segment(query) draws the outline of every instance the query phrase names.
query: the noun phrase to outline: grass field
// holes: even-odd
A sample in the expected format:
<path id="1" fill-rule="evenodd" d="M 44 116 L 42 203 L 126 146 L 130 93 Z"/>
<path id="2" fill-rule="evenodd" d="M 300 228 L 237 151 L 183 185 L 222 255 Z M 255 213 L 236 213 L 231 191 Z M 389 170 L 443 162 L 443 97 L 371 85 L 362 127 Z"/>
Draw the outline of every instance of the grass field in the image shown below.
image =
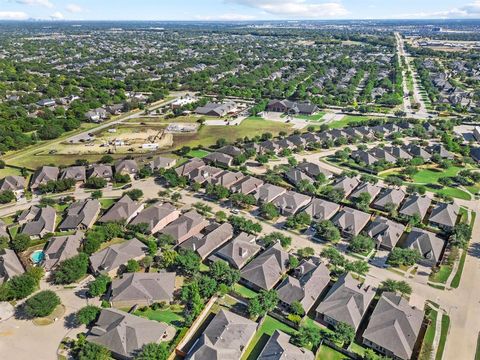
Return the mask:
<path id="1" fill-rule="evenodd" d="M 19 169 L 11 167 L 6 166 L 5 168 L 1 169 L 0 170 L 0 178 L 3 178 L 7 176 L 11 176 L 14 175 L 19 176 L 21 175 L 21 171 Z"/>
<path id="2" fill-rule="evenodd" d="M 337 351 L 325 345 L 322 345 L 318 351 L 316 359 L 319 360 L 341 360 L 348 359 L 348 357 Z"/>
<path id="3" fill-rule="evenodd" d="M 271 317 L 267 315 L 265 319 L 260 327 L 255 334 L 250 344 L 244 353 L 242 357 L 243 360 L 252 360 L 257 359 L 259 355 L 269 338 L 274 332 L 275 330 L 279 330 L 290 335 L 296 334 L 296 330 Z"/>
<path id="4" fill-rule="evenodd" d="M 445 284 L 449 277 L 452 271 L 452 266 L 446 265 L 441 265 L 440 270 L 436 273 L 432 273 L 429 278 L 429 280 L 433 282 Z"/>
<path id="5" fill-rule="evenodd" d="M 457 271 L 455 275 L 452 280 L 451 285 L 452 288 L 458 288 L 458 287 L 460 284 L 461 277 L 463 273 L 463 269 L 465 264 L 466 259 L 467 251 L 463 251 Z"/>
<path id="6" fill-rule="evenodd" d="M 424 338 L 422 346 L 422 350 L 428 348 L 432 348 L 433 341 L 435 336 L 436 328 L 436 321 L 438 314 L 436 310 L 431 309 L 429 314 L 428 317 L 430 321 L 430 323 L 428 327 L 427 328 Z M 421 360 L 429 360 L 430 358 L 430 353 L 426 351 L 421 351 L 419 358 Z"/>
<path id="7" fill-rule="evenodd" d="M 457 176 L 458 172 L 462 170 L 462 168 L 453 166 L 446 169 L 438 169 L 434 168 L 428 169 L 421 169 L 418 173 L 413 176 L 413 181 L 416 183 L 428 184 L 431 183 L 438 183 L 438 180 L 443 177 L 450 177 Z"/>
<path id="8" fill-rule="evenodd" d="M 243 297 L 247 299 L 251 299 L 257 296 L 258 294 L 258 293 L 238 283 L 234 285 L 234 291 Z"/>
<path id="9" fill-rule="evenodd" d="M 179 308 L 171 309 L 155 310 L 149 309 L 145 311 L 138 310 L 134 312 L 135 315 L 145 317 L 151 320 L 154 320 L 159 322 L 163 322 L 174 326 L 178 328 L 181 327 L 185 320 L 182 314 L 182 307 L 177 307 Z"/>
<path id="10" fill-rule="evenodd" d="M 441 328 L 441 335 L 437 350 L 437 352 L 435 358 L 437 360 L 442 360 L 447 336 L 450 324 L 450 319 L 448 315 L 444 314 L 442 315 Z"/>
<path id="11" fill-rule="evenodd" d="M 187 157 L 192 158 L 202 158 L 208 155 L 209 153 L 210 152 L 200 149 L 196 149 L 198 150 L 190 150 L 186 155 Z"/>
<path id="12" fill-rule="evenodd" d="M 320 112 L 314 115 L 304 115 L 298 114 L 300 115 L 294 115 L 294 118 L 302 119 L 305 120 L 312 121 L 316 122 L 322 120 L 322 119 L 325 114 L 325 112 Z"/>

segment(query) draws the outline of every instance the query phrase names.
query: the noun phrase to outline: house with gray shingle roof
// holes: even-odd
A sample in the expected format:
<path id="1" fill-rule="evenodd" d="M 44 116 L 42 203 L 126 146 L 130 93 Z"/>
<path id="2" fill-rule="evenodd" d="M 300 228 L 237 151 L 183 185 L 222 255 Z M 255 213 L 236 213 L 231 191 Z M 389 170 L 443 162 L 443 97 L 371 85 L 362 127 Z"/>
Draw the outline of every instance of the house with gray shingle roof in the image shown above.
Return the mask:
<path id="1" fill-rule="evenodd" d="M 345 207 L 332 218 L 332 222 L 337 226 L 345 237 L 350 237 L 358 235 L 367 224 L 371 217 L 371 215 L 362 211 L 347 207 Z"/>
<path id="2" fill-rule="evenodd" d="M 254 177 L 250 176 L 246 176 L 236 183 L 234 184 L 230 187 L 230 191 L 233 193 L 241 193 L 245 195 L 247 195 L 259 189 L 264 183 L 264 181 Z"/>
<path id="3" fill-rule="evenodd" d="M 210 182 L 224 171 L 224 170 L 213 166 L 207 165 L 194 169 L 187 175 L 186 176 L 189 180 L 191 182 L 202 184 L 206 183 L 208 181 Z"/>
<path id="4" fill-rule="evenodd" d="M 414 227 L 408 236 L 405 243 L 404 247 L 418 250 L 422 257 L 422 259 L 418 262 L 421 264 L 430 267 L 436 266 L 440 261 L 442 257 L 445 245 L 445 241 L 432 232 L 424 230 Z"/>
<path id="5" fill-rule="evenodd" d="M 242 279 L 251 287 L 257 289 L 270 290 L 276 285 L 288 268 L 289 254 L 283 250 L 279 242 L 266 250 L 255 258 L 242 269 L 241 274 Z"/>
<path id="6" fill-rule="evenodd" d="M 309 196 L 292 191 L 287 191 L 273 200 L 272 202 L 279 210 L 282 215 L 289 216 L 296 214 L 298 211 L 309 204 L 312 198 Z"/>
<path id="7" fill-rule="evenodd" d="M 410 145 L 404 146 L 404 149 L 410 153 L 413 157 L 419 157 L 425 160 L 425 161 L 429 161 L 431 159 L 432 155 L 423 148 L 421 146 L 413 144 L 408 144 Z"/>
<path id="8" fill-rule="evenodd" d="M 317 317 L 322 319 L 327 323 L 334 326 L 339 322 L 345 323 L 357 330 L 369 306 L 375 295 L 375 290 L 370 286 L 366 286 L 353 278 L 350 273 L 346 273 L 339 278 L 329 291 L 324 299 L 316 309 Z"/>
<path id="9" fill-rule="evenodd" d="M 194 210 L 192 210 L 186 213 L 185 213 L 165 227 L 160 233 L 170 235 L 176 240 L 177 244 L 179 244 L 193 236 L 199 234 L 209 223 L 204 217 L 199 214 Z"/>
<path id="10" fill-rule="evenodd" d="M 293 185 L 296 186 L 302 181 L 312 184 L 314 183 L 314 179 L 313 179 L 304 173 L 297 169 L 293 168 L 291 168 L 284 173 L 284 175 L 287 181 Z"/>
<path id="11" fill-rule="evenodd" d="M 362 150 L 357 150 L 351 153 L 351 158 L 352 158 L 358 163 L 363 163 L 367 165 L 374 165 L 380 160 L 377 158 L 369 152 Z"/>
<path id="12" fill-rule="evenodd" d="M 241 149 L 235 146 L 231 145 L 227 145 L 218 149 L 217 152 L 218 152 L 229 155 L 230 156 L 234 158 L 237 156 L 241 155 L 243 153 Z"/>
<path id="13" fill-rule="evenodd" d="M 32 190 L 36 190 L 40 185 L 44 185 L 45 184 L 49 181 L 56 181 L 58 178 L 59 172 L 59 168 L 57 167 L 48 166 L 44 166 L 35 171 L 35 172 L 32 176 L 31 182 L 30 183 L 30 187 Z"/>
<path id="14" fill-rule="evenodd" d="M 314 198 L 304 211 L 310 215 L 313 220 L 318 221 L 329 220 L 339 211 L 340 207 L 338 204 L 328 201 L 322 199 Z"/>
<path id="15" fill-rule="evenodd" d="M 232 266 L 238 269 L 240 269 L 252 258 L 260 251 L 261 248 L 262 247 L 255 242 L 255 236 L 242 232 L 230 242 L 214 253 L 214 257 L 222 259 L 228 262 Z"/>
<path id="16" fill-rule="evenodd" d="M 164 228 L 169 224 L 177 219 L 182 213 L 174 206 L 168 203 L 157 203 L 144 209 L 131 221 L 130 225 L 147 224 L 149 233 L 154 234 L 160 231 Z"/>
<path id="17" fill-rule="evenodd" d="M 410 195 L 405 201 L 399 211 L 399 214 L 407 216 L 413 216 L 417 213 L 422 221 L 430 206 L 432 201 L 429 197 L 425 196 L 414 195 Z"/>
<path id="18" fill-rule="evenodd" d="M 221 309 L 210 322 L 203 332 L 190 349 L 185 359 L 188 360 L 235 360 L 240 359 L 256 332 L 258 324 L 255 322 L 227 310 Z"/>
<path id="19" fill-rule="evenodd" d="M 95 177 L 103 178 L 104 179 L 108 181 L 112 180 L 113 176 L 113 171 L 112 166 L 104 164 L 93 164 L 87 171 L 88 178 Z"/>
<path id="20" fill-rule="evenodd" d="M 240 172 L 234 172 L 226 170 L 216 176 L 216 177 L 208 179 L 207 182 L 215 185 L 219 185 L 224 187 L 228 189 L 229 188 L 233 185 L 241 181 L 245 176 Z"/>
<path id="21" fill-rule="evenodd" d="M 368 152 L 375 157 L 380 160 L 383 160 L 390 163 L 396 163 L 397 159 L 385 149 L 379 147 L 375 147 Z"/>
<path id="22" fill-rule="evenodd" d="M 457 223 L 460 214 L 458 205 L 454 204 L 438 203 L 433 209 L 430 215 L 429 219 L 429 223 L 437 227 L 445 230 L 450 231 L 454 228 Z"/>
<path id="23" fill-rule="evenodd" d="M 332 184 L 335 189 L 339 189 L 343 191 L 346 197 L 350 195 L 360 183 L 358 179 L 353 177 L 341 177 Z"/>
<path id="24" fill-rule="evenodd" d="M 88 334 L 87 339 L 89 341 L 103 346 L 110 350 L 114 358 L 125 360 L 134 359 L 143 346 L 152 343 L 157 343 L 171 340 L 175 331 L 173 327 L 161 322 L 150 320 L 111 308 L 107 309 L 102 309 L 99 318 Z"/>
<path id="25" fill-rule="evenodd" d="M 9 239 L 10 237 L 7 228 L 6 224 L 0 219 L 0 237 L 5 237 Z"/>
<path id="26" fill-rule="evenodd" d="M 370 318 L 369 323 L 363 334 L 363 344 L 391 358 L 398 359 L 407 360 L 411 359 L 420 333 L 424 317 L 424 311 L 411 306 L 406 299 L 401 296 L 391 292 L 383 293 L 374 310 Z"/>
<path id="27" fill-rule="evenodd" d="M 258 358 L 258 360 L 288 360 L 292 359 L 297 360 L 315 360 L 315 355 L 311 351 L 303 348 L 300 348 L 290 343 L 290 335 L 287 334 L 278 330 L 276 330 L 269 339 L 263 348 L 263 349 Z"/>
<path id="28" fill-rule="evenodd" d="M 110 302 L 114 307 L 121 308 L 130 308 L 134 306 L 150 306 L 154 303 L 164 302 L 169 303 L 174 300 L 175 280 L 176 273 L 172 272 L 159 272 L 154 273 L 127 273 L 123 274 L 121 279 L 117 279 L 113 280 L 108 296 Z"/>
<path id="29" fill-rule="evenodd" d="M 435 144 L 427 147 L 426 149 L 431 155 L 438 154 L 441 158 L 446 159 L 454 159 L 454 154 L 446 149 L 444 145 L 440 144 Z"/>
<path id="30" fill-rule="evenodd" d="M 186 176 L 190 174 L 193 170 L 198 169 L 205 166 L 205 162 L 200 159 L 196 158 L 193 158 L 175 169 L 177 175 L 182 176 Z"/>
<path id="31" fill-rule="evenodd" d="M 384 149 L 387 151 L 398 160 L 399 159 L 409 160 L 413 158 L 404 148 L 398 146 L 395 146 L 391 147 L 385 147 Z"/>
<path id="32" fill-rule="evenodd" d="M 11 175 L 10 175 L 0 180 L 0 192 L 7 191 L 12 191 L 15 195 L 17 199 L 23 197 L 27 184 L 25 178 L 21 176 Z"/>
<path id="33" fill-rule="evenodd" d="M 171 168 L 176 165 L 177 160 L 173 158 L 172 158 L 157 156 L 149 163 L 149 166 L 152 171 L 157 171 L 161 169 L 167 169 Z"/>
<path id="34" fill-rule="evenodd" d="M 72 179 L 76 181 L 77 182 L 85 182 L 86 178 L 86 168 L 83 166 L 72 166 L 61 170 L 59 177 L 60 180 L 68 179 Z"/>
<path id="35" fill-rule="evenodd" d="M 134 176 L 138 171 L 139 170 L 138 165 L 136 161 L 132 159 L 125 159 L 119 161 L 115 163 L 114 167 L 115 171 L 115 174 L 119 174 L 126 175 Z"/>
<path id="36" fill-rule="evenodd" d="M 204 229 L 209 232 L 205 235 L 198 234 L 184 241 L 179 245 L 181 248 L 193 250 L 199 255 L 202 260 L 206 258 L 214 251 L 223 245 L 233 237 L 233 226 L 229 223 L 224 223 L 220 225 L 218 224 L 211 224 Z"/>
<path id="37" fill-rule="evenodd" d="M 25 271 L 18 257 L 14 251 L 10 249 L 2 249 L 0 252 L 0 284 L 2 284 L 10 279 L 15 276 L 23 274 Z"/>
<path id="38" fill-rule="evenodd" d="M 322 263 L 316 264 L 309 260 L 303 260 L 294 271 L 293 276 L 287 276 L 276 288 L 280 302 L 288 309 L 297 300 L 302 306 L 305 312 L 308 313 L 311 308 L 324 291 L 330 282 L 330 272 L 326 266 Z"/>
<path id="39" fill-rule="evenodd" d="M 313 179 L 316 179 L 320 174 L 324 174 L 327 179 L 331 178 L 333 175 L 330 171 L 323 169 L 320 165 L 313 163 L 305 161 L 303 161 L 296 166 L 296 168 L 303 172 L 307 175 Z"/>
<path id="40" fill-rule="evenodd" d="M 98 273 L 107 274 L 112 277 L 116 275 L 119 268 L 130 260 L 140 260 L 145 256 L 148 249 L 146 245 L 137 239 L 135 238 L 119 244 L 112 245 L 90 256 L 90 265 L 93 273 L 98 274 Z"/>
<path id="41" fill-rule="evenodd" d="M 367 193 L 370 195 L 370 199 L 372 202 L 381 191 L 383 189 L 379 186 L 372 184 L 368 182 L 363 182 L 350 194 L 349 199 L 358 199 L 362 193 Z"/>
<path id="42" fill-rule="evenodd" d="M 202 158 L 202 160 L 207 163 L 214 165 L 214 166 L 229 167 L 233 164 L 233 157 L 224 153 L 220 152 L 213 152 Z"/>
<path id="43" fill-rule="evenodd" d="M 375 240 L 377 248 L 382 248 L 387 250 L 391 250 L 395 247 L 405 230 L 405 226 L 401 224 L 380 216 L 375 218 L 370 224 L 366 230 L 368 236 Z"/>
<path id="44" fill-rule="evenodd" d="M 131 199 L 128 195 L 124 195 L 121 199 L 116 202 L 98 221 L 102 223 L 111 222 L 116 222 L 118 221 L 128 223 L 142 211 L 144 207 L 144 204 L 140 204 L 137 202 Z"/>
<path id="45" fill-rule="evenodd" d="M 54 269 L 63 261 L 73 257 L 79 254 L 79 250 L 84 236 L 84 232 L 78 231 L 72 235 L 52 237 L 49 241 L 44 251 L 45 258 L 43 264 L 44 267 L 47 272 Z"/>
<path id="46" fill-rule="evenodd" d="M 378 195 L 377 199 L 373 202 L 372 207 L 383 211 L 387 211 L 387 204 L 394 204 L 397 208 L 401 202 L 405 199 L 406 194 L 403 190 L 399 189 L 394 189 L 390 188 L 384 190 Z"/>
<path id="47" fill-rule="evenodd" d="M 17 221 L 22 227 L 19 233 L 25 234 L 33 238 L 40 238 L 49 233 L 53 233 L 55 231 L 56 223 L 56 210 L 49 206 L 42 208 L 38 206 L 32 206 L 32 207 L 22 212 L 17 219 Z"/>
<path id="48" fill-rule="evenodd" d="M 60 223 L 59 228 L 60 231 L 77 230 L 86 230 L 92 227 L 96 220 L 99 214 L 101 207 L 100 202 L 95 199 L 87 199 L 85 200 L 80 200 L 71 204 L 67 210 L 66 213 L 65 219 Z"/>
<path id="49" fill-rule="evenodd" d="M 286 193 L 286 189 L 282 187 L 270 184 L 267 183 L 259 187 L 254 194 L 255 198 L 256 198 L 258 203 L 260 204 L 269 203 L 273 201 L 278 197 L 285 193 Z"/>

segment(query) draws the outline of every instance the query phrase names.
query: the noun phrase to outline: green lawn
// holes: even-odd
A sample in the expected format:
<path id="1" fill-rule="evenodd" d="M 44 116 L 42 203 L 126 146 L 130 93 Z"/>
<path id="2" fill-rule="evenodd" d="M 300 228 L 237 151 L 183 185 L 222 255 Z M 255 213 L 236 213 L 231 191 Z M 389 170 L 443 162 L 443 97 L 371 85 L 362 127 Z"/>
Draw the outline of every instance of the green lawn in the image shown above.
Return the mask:
<path id="1" fill-rule="evenodd" d="M 101 208 L 105 210 L 110 208 L 117 200 L 117 199 L 104 198 L 100 200 Z"/>
<path id="2" fill-rule="evenodd" d="M 434 184 L 438 183 L 439 178 L 444 177 L 451 177 L 456 176 L 458 172 L 462 170 L 463 168 L 453 166 L 446 169 L 437 169 L 433 168 L 429 169 L 421 169 L 418 173 L 413 176 L 413 182 L 417 183 L 426 184 L 432 183 Z"/>
<path id="3" fill-rule="evenodd" d="M 234 291 L 243 297 L 247 299 L 251 299 L 257 296 L 258 294 L 258 293 L 238 283 L 234 285 Z"/>
<path id="4" fill-rule="evenodd" d="M 467 251 L 463 251 L 457 271 L 453 279 L 452 278 L 451 287 L 453 288 L 457 288 L 459 287 L 461 278 L 466 259 Z"/>
<path id="5" fill-rule="evenodd" d="M 432 348 L 433 341 L 435 336 L 436 328 L 437 311 L 430 308 L 428 318 L 430 319 L 430 323 L 428 327 L 427 328 L 424 338 L 422 346 L 422 349 L 426 347 L 428 347 Z M 430 353 L 421 351 L 419 358 L 419 360 L 429 360 L 430 358 Z"/>
<path id="6" fill-rule="evenodd" d="M 198 150 L 190 150 L 186 155 L 187 157 L 194 158 L 202 158 L 210 154 L 210 152 L 200 149 L 196 149 Z"/>
<path id="7" fill-rule="evenodd" d="M 348 359 L 348 357 L 347 357 L 341 353 L 325 345 L 322 345 L 318 351 L 316 359 L 319 360 L 339 360 Z"/>
<path id="8" fill-rule="evenodd" d="M 5 168 L 1 169 L 0 170 L 0 178 L 4 178 L 4 177 L 13 175 L 20 176 L 21 176 L 21 172 L 19 169 L 7 166 Z"/>
<path id="9" fill-rule="evenodd" d="M 242 357 L 243 360 L 252 360 L 257 359 L 264 346 L 268 340 L 275 330 L 279 330 L 290 335 L 296 334 L 296 330 L 281 322 L 267 315 L 264 321 L 259 329 L 258 329 L 248 347 L 244 353 Z"/>
<path id="10" fill-rule="evenodd" d="M 371 119 L 371 117 L 352 115 L 347 115 L 341 120 L 340 120 L 329 123 L 329 128 L 332 129 L 343 128 L 349 126 L 350 124 L 354 124 L 358 122 L 365 121 Z"/>
<path id="11" fill-rule="evenodd" d="M 436 283 L 440 283 L 445 284 L 449 277 L 452 271 L 452 267 L 448 265 L 441 265 L 440 270 L 436 273 L 432 273 L 429 278 L 429 280 Z"/>
<path id="12" fill-rule="evenodd" d="M 441 337 L 439 342 L 437 351 L 435 359 L 438 360 L 442 360 L 447 336 L 450 324 L 450 319 L 448 315 L 444 314 L 442 315 L 441 330 Z"/>
<path id="13" fill-rule="evenodd" d="M 311 121 L 318 121 L 322 120 L 322 119 L 325 114 L 325 112 L 320 112 L 314 115 L 304 115 L 298 114 L 300 115 L 294 115 L 294 118 L 296 118 Z"/>
<path id="14" fill-rule="evenodd" d="M 166 323 L 172 325 L 176 327 L 181 327 L 185 319 L 182 314 L 182 308 L 178 307 L 180 308 L 174 309 L 155 310 L 149 309 L 145 311 L 138 310 L 134 312 L 134 315 L 141 316 L 153 320 Z"/>

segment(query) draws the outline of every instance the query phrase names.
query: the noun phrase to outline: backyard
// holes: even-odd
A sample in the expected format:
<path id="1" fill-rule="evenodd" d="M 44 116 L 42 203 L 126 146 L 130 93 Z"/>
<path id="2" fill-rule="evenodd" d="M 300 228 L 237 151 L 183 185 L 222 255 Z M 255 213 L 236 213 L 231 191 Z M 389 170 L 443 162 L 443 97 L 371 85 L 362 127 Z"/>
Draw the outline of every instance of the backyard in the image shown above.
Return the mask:
<path id="1" fill-rule="evenodd" d="M 175 306 L 173 305 L 165 309 L 160 309 L 154 310 L 150 308 L 143 310 L 136 310 L 133 315 L 141 316 L 153 320 L 166 323 L 174 326 L 177 328 L 181 328 L 185 320 L 182 314 L 183 310 L 183 306 Z"/>

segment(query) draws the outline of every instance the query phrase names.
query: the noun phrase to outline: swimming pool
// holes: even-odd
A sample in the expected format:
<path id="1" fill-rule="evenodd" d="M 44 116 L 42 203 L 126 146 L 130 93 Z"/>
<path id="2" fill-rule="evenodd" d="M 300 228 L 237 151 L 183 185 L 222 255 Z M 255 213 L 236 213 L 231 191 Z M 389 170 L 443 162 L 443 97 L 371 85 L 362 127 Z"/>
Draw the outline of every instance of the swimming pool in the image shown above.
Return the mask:
<path id="1" fill-rule="evenodd" d="M 45 256 L 44 252 L 41 250 L 37 250 L 32 253 L 30 257 L 32 261 L 34 264 L 38 264 L 42 262 L 44 260 Z"/>

